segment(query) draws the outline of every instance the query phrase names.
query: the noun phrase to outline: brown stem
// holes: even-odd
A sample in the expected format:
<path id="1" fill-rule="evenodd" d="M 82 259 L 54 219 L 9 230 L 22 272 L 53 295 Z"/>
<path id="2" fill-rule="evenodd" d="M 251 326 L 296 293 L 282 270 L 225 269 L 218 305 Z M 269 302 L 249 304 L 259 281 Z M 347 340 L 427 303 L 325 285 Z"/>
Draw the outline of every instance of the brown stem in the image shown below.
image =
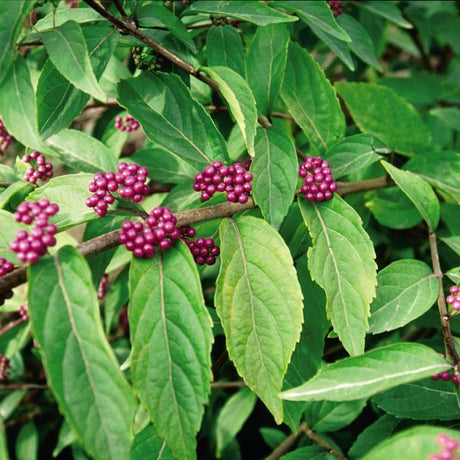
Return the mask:
<path id="1" fill-rule="evenodd" d="M 255 204 L 251 197 L 246 204 L 231 203 L 228 202 L 212 206 L 185 211 L 181 212 L 176 215 L 178 227 L 186 226 L 191 224 L 213 219 L 227 217 L 231 216 L 237 212 L 248 210 L 254 208 Z M 85 242 L 78 246 L 78 250 L 83 256 L 87 257 L 101 252 L 114 247 L 119 244 L 118 240 L 121 230 L 116 230 L 108 233 Z M 384 177 L 362 181 L 348 183 L 338 182 L 338 193 L 341 195 L 367 190 L 377 189 L 391 185 L 388 178 Z M 0 278 L 0 295 L 27 281 L 26 265 L 16 269 L 12 272 Z"/>
<path id="2" fill-rule="evenodd" d="M 214 380 L 219 370 L 227 360 L 228 358 L 228 353 L 227 349 L 224 349 L 224 350 L 212 367 L 212 372 Z"/>
<path id="3" fill-rule="evenodd" d="M 98 102 L 100 103 L 95 103 L 87 104 L 84 108 L 84 110 L 87 110 L 97 108 L 120 108 L 121 106 L 116 102 L 110 102 L 102 103 Z"/>
<path id="4" fill-rule="evenodd" d="M 125 21 L 129 22 L 129 18 L 126 13 L 124 9 L 120 3 L 119 0 L 112 0 L 112 2 L 115 6 L 116 8 L 119 12 L 122 17 Z"/>
<path id="5" fill-rule="evenodd" d="M 440 317 L 441 327 L 446 353 L 446 356 L 450 356 L 456 369 L 458 369 L 460 362 L 460 358 L 456 349 L 454 340 L 451 332 L 448 312 L 443 290 L 443 282 L 442 284 L 443 275 L 440 264 L 436 238 L 436 235 L 434 231 L 429 231 L 429 239 L 431 256 L 434 275 L 435 275 L 438 281 L 439 288 L 438 301 L 438 308 Z"/>
<path id="6" fill-rule="evenodd" d="M 132 23 L 127 20 L 124 21 L 117 18 L 104 8 L 93 0 L 84 0 L 88 5 L 115 25 L 122 33 L 129 34 L 137 38 L 152 48 L 158 53 L 186 72 L 202 81 L 212 88 L 215 91 L 220 91 L 217 83 L 206 75 L 196 69 L 189 63 L 181 59 L 176 55 L 153 40 L 144 34 Z M 263 117 L 259 116 L 258 120 L 262 127 L 266 127 L 271 126 L 271 123 Z"/>
<path id="7" fill-rule="evenodd" d="M 292 433 L 279 445 L 272 452 L 265 460 L 276 460 L 294 448 L 294 447 L 303 436 L 306 435 L 313 441 L 324 448 L 330 453 L 336 457 L 340 460 L 347 460 L 347 458 L 340 453 L 324 440 L 317 435 L 304 421 L 300 426 L 300 427 L 297 433 Z"/>
<path id="8" fill-rule="evenodd" d="M 42 384 L 28 383 L 23 383 L 20 382 L 16 383 L 0 384 L 0 391 L 7 391 L 28 390 L 46 390 L 50 388 L 46 385 Z"/>
<path id="9" fill-rule="evenodd" d="M 242 381 L 236 381 L 234 382 L 215 382 L 211 383 L 211 388 L 214 389 L 236 388 L 240 388 L 248 386 Z"/>
<path id="10" fill-rule="evenodd" d="M 19 319 L 14 320 L 7 324 L 2 328 L 0 330 L 0 337 L 2 336 L 11 330 L 23 323 L 25 321 L 21 318 L 17 318 Z"/>

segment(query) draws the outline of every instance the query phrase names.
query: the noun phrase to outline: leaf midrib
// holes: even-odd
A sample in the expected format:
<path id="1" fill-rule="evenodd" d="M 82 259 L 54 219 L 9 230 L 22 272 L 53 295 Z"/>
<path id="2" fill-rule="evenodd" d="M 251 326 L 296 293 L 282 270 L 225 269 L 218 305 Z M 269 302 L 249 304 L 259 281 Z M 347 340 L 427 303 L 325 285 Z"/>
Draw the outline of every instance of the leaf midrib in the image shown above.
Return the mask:
<path id="1" fill-rule="evenodd" d="M 96 387 L 92 374 L 90 371 L 91 369 L 89 362 L 84 352 L 84 348 L 82 344 L 82 340 L 78 332 L 75 322 L 72 309 L 71 307 L 72 303 L 69 298 L 63 278 L 62 268 L 60 264 L 58 254 L 54 255 L 54 262 L 58 279 L 58 283 L 61 289 L 69 320 L 75 338 L 76 338 L 80 351 L 81 356 L 85 367 L 86 375 L 90 384 L 93 396 L 94 405 L 100 421 L 104 420 L 103 419 L 98 403 Z M 111 450 L 112 442 L 109 441 L 109 437 L 104 426 L 101 422 L 100 426 L 105 436 L 107 446 L 111 454 L 111 458 L 116 458 Z"/>

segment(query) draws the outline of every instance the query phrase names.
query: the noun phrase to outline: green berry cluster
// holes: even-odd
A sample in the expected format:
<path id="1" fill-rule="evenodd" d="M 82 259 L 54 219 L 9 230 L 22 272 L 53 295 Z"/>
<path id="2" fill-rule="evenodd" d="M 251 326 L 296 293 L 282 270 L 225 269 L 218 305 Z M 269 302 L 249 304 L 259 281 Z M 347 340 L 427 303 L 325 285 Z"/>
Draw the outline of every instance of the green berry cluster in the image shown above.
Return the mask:
<path id="1" fill-rule="evenodd" d="M 163 57 L 156 54 L 154 50 L 148 47 L 133 47 L 131 51 L 134 63 L 140 70 L 154 71 L 162 68 L 164 61 Z"/>

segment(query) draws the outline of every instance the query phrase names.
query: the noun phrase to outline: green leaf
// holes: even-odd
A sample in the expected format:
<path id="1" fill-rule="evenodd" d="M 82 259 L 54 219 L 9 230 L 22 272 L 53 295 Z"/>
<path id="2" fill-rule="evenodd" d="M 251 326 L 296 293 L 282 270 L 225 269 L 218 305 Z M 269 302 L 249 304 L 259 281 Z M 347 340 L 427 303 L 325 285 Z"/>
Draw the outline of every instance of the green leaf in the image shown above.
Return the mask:
<path id="1" fill-rule="evenodd" d="M 335 460 L 337 457 L 329 453 L 325 448 L 314 445 L 303 447 L 299 448 L 280 457 L 280 460 Z"/>
<path id="2" fill-rule="evenodd" d="M 374 0 L 367 2 L 359 2 L 358 5 L 363 8 L 367 9 L 373 13 L 386 19 L 401 27 L 409 29 L 413 27 L 411 23 L 404 19 L 400 10 L 394 3 L 386 1 L 379 1 Z"/>
<path id="3" fill-rule="evenodd" d="M 386 189 L 382 189 L 370 194 L 365 204 L 370 210 L 379 223 L 387 227 L 395 229 L 405 229 L 413 227 L 422 221 L 422 218 L 417 210 L 407 196 L 398 187 L 391 187 Z"/>
<path id="4" fill-rule="evenodd" d="M 401 424 L 401 420 L 386 414 L 367 427 L 361 432 L 349 451 L 349 457 L 355 459 L 362 458 L 366 452 L 373 448 L 377 443 L 384 440 L 392 435 L 399 424 Z"/>
<path id="5" fill-rule="evenodd" d="M 252 162 L 251 171 L 254 175 L 252 192 L 255 202 L 260 208 L 265 219 L 275 228 L 279 228 L 294 198 L 297 181 L 298 162 L 294 144 L 287 134 L 273 126 L 266 129 L 259 129 L 255 140 L 255 156 Z"/>
<path id="6" fill-rule="evenodd" d="M 75 433 L 64 420 L 61 425 L 59 430 L 58 439 L 55 447 L 53 451 L 53 457 L 57 457 L 65 448 L 77 442 L 77 437 Z"/>
<path id="7" fill-rule="evenodd" d="M 350 36 L 337 23 L 333 15 L 330 7 L 323 1 L 291 1 L 276 1 L 271 4 L 282 7 L 288 11 L 295 12 L 303 22 L 310 26 L 315 26 L 330 35 L 338 39 L 349 43 L 351 40 Z"/>
<path id="8" fill-rule="evenodd" d="M 412 202 L 431 230 L 435 230 L 439 222 L 440 214 L 440 207 L 439 200 L 429 184 L 415 174 L 409 171 L 402 171 L 385 161 L 380 161 L 396 184 L 406 195 Z"/>
<path id="9" fill-rule="evenodd" d="M 283 13 L 269 7 L 264 3 L 251 1 L 198 1 L 191 4 L 186 10 L 186 14 L 193 14 L 197 12 L 223 15 L 246 21 L 261 26 L 275 23 L 292 22 L 297 21 L 297 18 Z"/>
<path id="10" fill-rule="evenodd" d="M 159 460 L 173 460 L 174 458 L 166 444 L 156 433 L 153 425 L 149 425 L 140 432 L 136 434 L 132 447 L 130 456 L 130 460 L 144 460 L 153 456 Z"/>
<path id="11" fill-rule="evenodd" d="M 36 108 L 34 90 L 32 86 L 29 70 L 25 60 L 21 56 L 17 56 L 6 77 L 0 87 L 0 115 L 8 131 L 11 135 L 25 146 L 38 150 L 43 153 L 47 153 L 50 151 L 40 138 L 38 132 L 36 124 Z"/>
<path id="12" fill-rule="evenodd" d="M 36 427 L 33 421 L 30 421 L 22 427 L 19 433 L 16 441 L 15 450 L 17 460 L 32 460 L 37 459 L 38 447 L 38 432 Z"/>
<path id="13" fill-rule="evenodd" d="M 365 460 L 387 460 L 391 458 L 399 458 L 403 456 L 404 460 L 418 460 L 439 454 L 442 448 L 437 441 L 437 436 L 444 434 L 456 440 L 460 440 L 460 431 L 441 426 L 438 427 L 426 425 L 413 427 L 398 433 L 380 443 L 367 453 L 362 459 Z"/>
<path id="14" fill-rule="evenodd" d="M 246 74 L 244 49 L 240 35 L 234 27 L 230 25 L 225 25 L 221 26 L 212 26 L 208 31 L 206 38 L 207 63 L 209 67 L 218 66 L 222 66 L 227 67 L 233 70 L 244 78 Z"/>
<path id="15" fill-rule="evenodd" d="M 365 335 L 368 328 L 369 305 L 375 295 L 376 275 L 375 253 L 371 240 L 363 228 L 361 220 L 356 211 L 340 197 L 335 195 L 333 199 L 319 204 L 308 203 L 303 200 L 299 201 L 300 208 L 305 222 L 313 239 L 313 245 L 308 251 L 308 265 L 313 279 L 325 290 L 327 299 L 327 312 L 336 333 L 349 354 L 356 355 L 363 353 Z"/>
<path id="16" fill-rule="evenodd" d="M 456 284 L 460 284 L 460 266 L 451 269 L 444 274 L 452 281 L 452 282 Z"/>
<path id="17" fill-rule="evenodd" d="M 47 257 L 30 266 L 28 275 L 29 285 L 28 295 L 29 311 L 35 337 L 42 355 L 48 383 L 68 423 L 77 434 L 86 451 L 95 459 L 124 459 L 128 457 L 132 436 L 132 424 L 134 419 L 135 403 L 127 383 L 124 379 L 109 345 L 103 333 L 98 304 L 88 265 L 82 256 L 73 247 L 67 246 L 60 249 L 54 257 Z"/>
<path id="18" fill-rule="evenodd" d="M 3 164 L 0 164 L 0 181 L 3 182 L 13 182 L 17 180 L 21 176 L 17 174 L 16 174 L 12 168 Z"/>
<path id="19" fill-rule="evenodd" d="M 309 427 L 317 432 L 333 432 L 345 427 L 352 423 L 359 415 L 367 403 L 367 399 L 358 399 L 360 400 L 342 402 L 326 401 L 312 401 L 307 403 L 306 406 L 304 417 Z"/>
<path id="20" fill-rule="evenodd" d="M 349 45 L 354 54 L 360 58 L 363 61 L 380 72 L 384 71 L 377 59 L 374 45 L 371 38 L 365 28 L 352 16 L 345 14 L 338 15 L 337 21 L 340 25 L 348 34 L 351 38 Z"/>
<path id="21" fill-rule="evenodd" d="M 196 434 L 199 428 L 210 388 L 210 354 L 212 341 L 211 320 L 205 307 L 198 272 L 191 253 L 184 243 L 180 243 L 166 252 L 161 252 L 149 260 L 133 259 L 129 274 L 130 291 L 129 316 L 132 346 L 131 370 L 134 387 L 141 401 L 148 411 L 158 433 L 166 442 L 175 457 L 183 459 L 194 459 L 196 455 Z"/>
<path id="22" fill-rule="evenodd" d="M 105 94 L 99 86 L 91 65 L 87 47 L 82 30 L 78 23 L 74 21 L 68 21 L 60 26 L 41 34 L 43 42 L 50 59 L 58 71 L 77 88 L 99 100 L 103 101 L 107 100 Z"/>
<path id="23" fill-rule="evenodd" d="M 0 52 L 0 84 L 7 74 L 13 62 L 13 59 L 16 53 L 15 49 L 15 45 L 24 25 L 24 21 L 35 3 L 31 0 L 17 0 L 13 2 L 2 2 L 0 5 L 0 43 L 2 43 L 2 48 Z"/>
<path id="24" fill-rule="evenodd" d="M 312 30 L 337 56 L 351 71 L 355 71 L 355 65 L 352 57 L 350 48 L 349 43 L 338 39 L 328 34 L 321 29 L 311 24 L 310 26 Z"/>
<path id="25" fill-rule="evenodd" d="M 289 33 L 287 27 L 283 24 L 277 25 L 269 25 L 258 28 L 256 33 L 252 39 L 247 57 L 247 72 L 248 82 L 253 92 L 259 113 L 265 115 L 269 114 L 272 110 L 272 106 L 278 95 L 285 73 L 289 40 Z"/>
<path id="26" fill-rule="evenodd" d="M 324 73 L 307 51 L 294 43 L 290 44 L 285 77 L 281 89 L 281 95 L 295 121 L 301 128 L 307 137 L 313 151 L 321 153 L 325 151 L 345 134 L 345 120 L 334 90 Z"/>
<path id="27" fill-rule="evenodd" d="M 3 460 L 8 460 L 10 459 L 9 455 L 5 428 L 4 421 L 1 417 L 0 420 L 0 455 Z"/>
<path id="28" fill-rule="evenodd" d="M 373 401 L 383 410 L 399 418 L 407 418 L 419 420 L 458 420 L 460 417 L 460 408 L 457 402 L 456 387 L 451 383 L 440 380 L 436 381 L 430 378 L 398 386 L 387 391 L 374 396 Z"/>
<path id="29" fill-rule="evenodd" d="M 297 401 L 351 401 L 361 398 L 367 398 L 377 393 L 399 385 L 417 380 L 448 369 L 450 365 L 447 361 L 432 349 L 417 343 L 399 343 L 373 349 L 361 355 L 339 360 L 322 368 L 312 379 L 300 386 L 282 393 L 281 398 Z"/>
<path id="30" fill-rule="evenodd" d="M 105 329 L 106 335 L 109 335 L 115 319 L 121 308 L 129 303 L 128 280 L 128 265 L 118 275 L 117 277 L 110 286 L 104 301 L 105 325 Z"/>
<path id="31" fill-rule="evenodd" d="M 330 162 L 332 173 L 335 179 L 351 174 L 367 166 L 376 162 L 382 157 L 377 153 L 379 149 L 383 149 L 383 145 L 376 139 L 370 135 L 366 134 L 357 134 L 346 138 L 338 142 L 323 155 L 324 159 Z"/>
<path id="32" fill-rule="evenodd" d="M 54 178 L 42 186 L 38 188 L 27 197 L 27 201 L 37 201 L 42 198 L 46 198 L 59 205 L 59 212 L 52 220 L 54 224 L 58 226 L 59 230 L 64 230 L 79 223 L 83 223 L 98 217 L 93 209 L 86 206 L 86 200 L 89 196 L 88 185 L 93 179 L 93 175 L 88 173 L 78 173 L 80 174 L 65 175 Z"/>
<path id="33" fill-rule="evenodd" d="M 10 242 L 15 238 L 16 232 L 27 227 L 17 222 L 16 221 L 13 214 L 2 209 L 0 209 L 0 227 L 2 230 L 0 233 L 0 257 L 4 257 L 11 261 L 11 262 L 16 263 L 17 261 L 16 255 L 9 248 Z M 2 416 L 0 412 L 0 417 Z"/>
<path id="34" fill-rule="evenodd" d="M 183 183 L 186 180 L 194 179 L 194 175 L 200 171 L 182 160 L 181 157 L 168 150 L 163 149 L 159 147 L 149 147 L 138 151 L 133 155 L 129 157 L 129 160 L 137 163 L 149 169 L 149 177 L 159 182 L 175 184 Z"/>
<path id="35" fill-rule="evenodd" d="M 163 5 L 159 2 L 150 2 L 142 5 L 136 10 L 136 15 L 138 23 L 140 27 L 166 27 L 176 38 L 190 49 L 193 53 L 197 52 L 196 46 L 186 28 L 179 18 Z"/>
<path id="36" fill-rule="evenodd" d="M 444 107 L 440 108 L 431 109 L 429 113 L 439 118 L 447 125 L 453 129 L 460 130 L 460 110 L 456 108 L 448 107 Z"/>
<path id="37" fill-rule="evenodd" d="M 390 148 L 404 154 L 411 156 L 426 149 L 430 142 L 430 134 L 427 127 L 414 107 L 404 99 L 388 88 L 371 83 L 361 83 L 337 82 L 335 87 L 347 106 L 356 124 L 362 132 L 372 134 L 382 141 Z"/>
<path id="38" fill-rule="evenodd" d="M 264 220 L 244 215 L 236 220 L 228 219 L 223 220 L 219 228 L 221 244 L 221 266 L 216 286 L 215 305 L 225 332 L 228 353 L 238 372 L 249 386 L 260 398 L 274 416 L 276 422 L 281 423 L 283 416 L 282 402 L 278 397 L 292 352 L 300 335 L 303 316 L 302 294 L 288 249 L 278 233 Z"/>
<path id="39" fill-rule="evenodd" d="M 81 8 L 71 9 L 63 8 L 47 15 L 35 24 L 35 29 L 41 32 L 50 29 L 60 26 L 70 20 L 74 21 L 80 24 L 84 24 L 97 21 L 105 21 L 105 19 L 96 11 L 90 8 Z"/>
<path id="40" fill-rule="evenodd" d="M 452 236 L 450 237 L 446 237 L 440 238 L 444 243 L 458 255 L 460 255 L 460 236 Z"/>
<path id="41" fill-rule="evenodd" d="M 31 184 L 22 180 L 18 180 L 14 182 L 0 193 L 0 208 L 5 208 L 9 202 L 13 199 L 18 199 L 22 202 L 22 197 L 26 196 L 33 188 Z"/>
<path id="42" fill-rule="evenodd" d="M 103 143 L 81 131 L 66 129 L 49 138 L 47 142 L 58 152 L 60 161 L 76 170 L 83 172 L 116 171 L 117 166 L 117 160 L 115 156 Z"/>
<path id="43" fill-rule="evenodd" d="M 28 391 L 22 390 L 17 390 L 10 393 L 1 400 L 0 405 L 0 416 L 2 421 L 6 421 L 12 414 L 26 395 Z"/>
<path id="44" fill-rule="evenodd" d="M 203 106 L 193 99 L 188 89 L 178 77 L 171 74 L 153 73 L 144 73 L 138 77 L 120 81 L 118 88 L 118 100 L 141 124 L 147 136 L 157 145 L 168 151 L 174 156 L 178 156 L 199 170 L 216 160 L 226 161 L 227 157 L 225 141 Z"/>
<path id="45" fill-rule="evenodd" d="M 39 133 L 45 139 L 65 128 L 80 114 L 90 97 L 71 84 L 56 68 L 49 58 L 45 64 L 39 78 L 37 89 L 37 117 Z M 101 77 L 112 55 L 119 36 L 112 28 L 105 25 L 88 25 L 83 30 L 92 67 L 97 80 Z"/>
<path id="46" fill-rule="evenodd" d="M 256 133 L 257 121 L 257 111 L 255 99 L 251 89 L 246 81 L 238 74 L 227 67 L 221 67 L 217 66 L 212 68 L 202 67 L 218 85 L 220 93 L 224 99 L 240 130 L 250 156 L 254 156 L 254 141 Z"/>
<path id="47" fill-rule="evenodd" d="M 369 320 L 370 332 L 375 334 L 396 329 L 405 325 L 417 318 L 430 309 L 437 299 L 439 287 L 431 268 L 423 262 L 416 260 L 406 259 L 393 262 L 378 273 L 377 280 L 377 294 L 371 306 L 371 316 Z"/>
<path id="48" fill-rule="evenodd" d="M 256 395 L 249 388 L 243 388 L 227 399 L 218 416 L 216 422 L 216 438 L 217 442 L 216 455 L 219 458 L 225 448 L 230 442 L 237 435 L 252 412 L 256 403 L 257 399 Z"/>
<path id="49" fill-rule="evenodd" d="M 408 170 L 417 174 L 430 184 L 448 197 L 460 204 L 460 185 L 458 179 L 460 172 L 460 153 L 445 151 L 440 152 L 431 152 L 419 155 L 407 162 L 404 167 Z"/>

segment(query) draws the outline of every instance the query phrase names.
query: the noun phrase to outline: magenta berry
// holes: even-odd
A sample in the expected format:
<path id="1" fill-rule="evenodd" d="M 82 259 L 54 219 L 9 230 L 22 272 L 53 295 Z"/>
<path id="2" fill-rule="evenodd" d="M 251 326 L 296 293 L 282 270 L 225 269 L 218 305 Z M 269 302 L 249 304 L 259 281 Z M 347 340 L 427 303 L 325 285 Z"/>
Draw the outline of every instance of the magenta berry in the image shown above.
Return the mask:
<path id="1" fill-rule="evenodd" d="M 10 362 L 11 361 L 2 354 L 0 354 L 0 381 L 2 382 L 6 381 L 9 377 L 10 373 L 9 373 L 8 369 Z"/>
<path id="2" fill-rule="evenodd" d="M 14 270 L 14 265 L 9 261 L 2 257 L 0 257 L 0 277 L 2 277 Z M 10 290 L 5 293 L 0 295 L 0 306 L 4 304 L 5 300 L 10 298 L 13 296 L 13 292 L 14 291 Z"/>
<path id="3" fill-rule="evenodd" d="M 138 222 L 125 221 L 122 225 L 122 232 L 119 238 L 120 243 L 124 244 L 127 249 L 133 252 L 135 257 L 152 258 L 155 253 L 155 246 L 163 250 L 168 249 L 175 239 L 179 238 L 181 234 L 176 225 L 177 220 L 168 207 L 156 207 L 150 213 L 144 223 L 137 221 Z"/>
<path id="4" fill-rule="evenodd" d="M 11 134 L 10 136 L 1 118 L 0 119 L 0 154 L 4 154 L 4 153 L 8 148 L 11 143 L 12 139 Z"/>
<path id="5" fill-rule="evenodd" d="M 460 448 L 460 442 L 457 441 L 444 434 L 439 434 L 436 439 L 437 443 L 442 447 L 442 450 L 437 454 L 429 457 L 430 460 L 454 460 L 460 457 L 458 457 L 453 455 L 454 451 L 458 451 Z"/>
<path id="6" fill-rule="evenodd" d="M 29 318 L 28 315 L 28 309 L 26 305 L 23 305 L 19 307 L 18 312 L 21 318 L 24 322 L 27 322 Z"/>
<path id="7" fill-rule="evenodd" d="M 459 286 L 455 285 L 454 285 L 449 288 L 450 295 L 447 296 L 446 299 L 447 304 L 451 305 L 454 311 L 460 311 L 460 290 Z"/>
<path id="8" fill-rule="evenodd" d="M 139 122 L 133 117 L 130 115 L 128 115 L 124 117 L 124 118 L 120 116 L 117 116 L 115 120 L 115 128 L 121 131 L 131 132 L 137 130 L 140 126 Z"/>
<path id="9" fill-rule="evenodd" d="M 100 300 L 104 298 L 107 292 L 108 286 L 108 275 L 106 274 L 104 274 L 102 278 L 98 287 L 98 299 Z"/>
<path id="10" fill-rule="evenodd" d="M 193 185 L 193 190 L 201 192 L 201 197 L 202 201 L 207 201 L 217 192 L 225 192 L 227 201 L 233 202 L 237 202 L 242 204 L 247 202 L 252 188 L 251 182 L 253 177 L 248 170 L 250 163 L 250 159 L 243 164 L 236 162 L 230 166 L 223 165 L 219 160 L 210 165 L 206 166 L 202 172 L 195 175 L 195 181 Z"/>
<path id="11" fill-rule="evenodd" d="M 334 17 L 336 17 L 343 13 L 342 3 L 341 0 L 330 0 L 328 3 L 333 13 Z"/>
<path id="12" fill-rule="evenodd" d="M 62 0 L 68 5 L 68 9 L 70 9 L 77 8 L 79 5 L 79 0 Z"/>
<path id="13" fill-rule="evenodd" d="M 54 236 L 57 232 L 57 227 L 53 224 L 49 223 L 49 218 L 55 215 L 59 209 L 57 204 L 51 203 L 46 199 L 42 199 L 37 202 L 22 202 L 18 207 L 14 216 L 16 221 L 29 225 L 35 223 L 29 234 L 26 230 L 20 230 L 16 233 L 16 237 L 10 244 L 11 250 L 17 253 L 18 259 L 23 262 L 34 263 L 43 255 L 47 252 L 47 247 L 55 246 L 56 240 Z"/>
<path id="14" fill-rule="evenodd" d="M 33 184 L 35 184 L 39 180 L 45 182 L 49 179 L 53 177 L 53 167 L 52 163 L 46 161 L 45 156 L 41 154 L 37 151 L 34 151 L 29 154 L 23 155 L 22 160 L 26 163 L 30 163 L 31 165 L 27 170 L 24 176 L 24 180 Z"/>
<path id="15" fill-rule="evenodd" d="M 118 166 L 117 173 L 112 172 L 102 173 L 96 173 L 93 178 L 93 181 L 89 183 L 88 188 L 92 195 L 86 199 L 86 205 L 93 208 L 98 215 L 102 217 L 106 215 L 110 204 L 114 203 L 115 199 L 113 193 L 118 191 L 119 198 L 131 200 L 138 203 L 150 192 L 150 188 L 144 183 L 147 181 L 148 169 L 135 163 L 131 163 L 121 162 Z"/>
<path id="16" fill-rule="evenodd" d="M 325 201 L 330 199 L 333 197 L 333 193 L 337 190 L 337 185 L 334 181 L 330 168 L 329 163 L 320 157 L 314 157 L 308 156 L 300 166 L 299 171 L 299 176 L 304 178 L 304 183 L 301 187 L 301 193 L 304 194 L 306 200 L 311 201 Z"/>

